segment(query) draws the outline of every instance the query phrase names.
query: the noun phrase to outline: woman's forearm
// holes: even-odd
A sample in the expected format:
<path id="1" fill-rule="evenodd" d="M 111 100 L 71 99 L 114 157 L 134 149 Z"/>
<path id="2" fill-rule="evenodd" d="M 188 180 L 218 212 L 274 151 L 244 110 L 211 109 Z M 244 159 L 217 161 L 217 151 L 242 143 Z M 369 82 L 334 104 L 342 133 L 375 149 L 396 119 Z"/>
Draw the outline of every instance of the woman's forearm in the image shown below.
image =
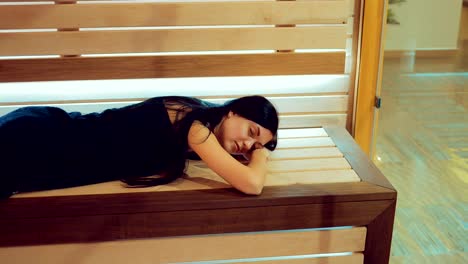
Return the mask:
<path id="1" fill-rule="evenodd" d="M 251 171 L 251 175 L 248 176 L 252 184 L 252 194 L 256 194 L 256 195 L 260 194 L 263 188 L 268 169 L 267 164 L 269 153 L 267 150 L 255 150 L 256 153 L 252 155 L 251 161 L 248 165 Z"/>

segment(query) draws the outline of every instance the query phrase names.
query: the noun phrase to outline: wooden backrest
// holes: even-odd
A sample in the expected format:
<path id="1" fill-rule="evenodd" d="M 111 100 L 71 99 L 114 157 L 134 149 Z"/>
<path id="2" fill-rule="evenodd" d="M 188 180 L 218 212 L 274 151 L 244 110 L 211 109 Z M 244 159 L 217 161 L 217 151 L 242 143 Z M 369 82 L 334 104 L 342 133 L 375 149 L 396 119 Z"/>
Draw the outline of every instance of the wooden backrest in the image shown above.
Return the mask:
<path id="1" fill-rule="evenodd" d="M 271 99 L 281 112 L 281 128 L 312 127 L 331 124 L 350 127 L 353 112 L 354 76 L 357 36 L 353 33 L 356 23 L 353 19 L 354 0 L 274 1 L 242 1 L 128 2 L 64 1 L 46 4 L 23 4 L 13 0 L 13 4 L 0 6 L 0 82 L 127 79 L 189 77 L 268 76 L 281 75 L 334 76 L 323 83 L 312 78 L 301 83 L 301 89 L 292 89 L 286 86 L 269 89 L 261 83 L 249 91 L 235 92 L 236 88 L 220 89 L 216 96 L 218 102 L 246 94 L 261 94 Z M 0 100 L 0 114 L 26 104 Z M 135 97 L 107 101 L 107 107 L 116 107 L 136 101 Z M 189 95 L 211 100 L 214 94 L 206 95 L 194 93 Z M 78 106 L 72 110 L 86 111 Z M 163 95 L 155 91 L 154 96 Z M 97 104 L 103 100 L 93 100 Z"/>

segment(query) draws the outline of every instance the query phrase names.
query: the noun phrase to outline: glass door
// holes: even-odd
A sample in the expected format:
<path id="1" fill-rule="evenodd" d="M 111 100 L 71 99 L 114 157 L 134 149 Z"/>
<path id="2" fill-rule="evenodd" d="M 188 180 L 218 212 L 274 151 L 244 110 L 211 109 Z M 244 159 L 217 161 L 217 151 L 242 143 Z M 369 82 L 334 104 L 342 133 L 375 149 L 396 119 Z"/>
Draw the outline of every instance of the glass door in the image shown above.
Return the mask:
<path id="1" fill-rule="evenodd" d="M 384 42 L 384 57 L 381 75 L 381 89 L 376 95 L 382 99 L 372 143 L 374 148 L 371 152 L 372 159 L 397 190 L 399 195 L 393 240 L 391 263 L 466 263 L 468 256 L 465 250 L 468 242 L 461 215 L 466 215 L 468 198 L 466 191 L 468 184 L 468 2 L 460 0 L 389 0 Z"/>

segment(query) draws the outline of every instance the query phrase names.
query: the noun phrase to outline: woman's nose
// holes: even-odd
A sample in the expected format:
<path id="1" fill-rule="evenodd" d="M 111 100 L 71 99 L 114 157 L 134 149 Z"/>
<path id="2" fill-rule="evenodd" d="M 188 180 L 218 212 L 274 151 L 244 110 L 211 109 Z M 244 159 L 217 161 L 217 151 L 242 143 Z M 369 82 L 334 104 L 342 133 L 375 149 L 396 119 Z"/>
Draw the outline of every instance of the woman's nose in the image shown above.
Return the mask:
<path id="1" fill-rule="evenodd" d="M 255 143 L 255 140 L 252 138 L 249 139 L 244 141 L 244 150 L 247 151 L 251 150 L 251 149 Z"/>

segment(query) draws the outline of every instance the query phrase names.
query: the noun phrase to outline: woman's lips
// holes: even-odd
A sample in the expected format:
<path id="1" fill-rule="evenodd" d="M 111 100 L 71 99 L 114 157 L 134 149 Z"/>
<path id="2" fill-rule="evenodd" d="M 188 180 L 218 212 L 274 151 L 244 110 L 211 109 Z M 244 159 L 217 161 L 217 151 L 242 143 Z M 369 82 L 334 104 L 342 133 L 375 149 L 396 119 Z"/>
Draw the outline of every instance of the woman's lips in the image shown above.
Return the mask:
<path id="1" fill-rule="evenodd" d="M 236 148 L 235 152 L 238 153 L 240 152 L 240 148 L 239 144 L 235 141 L 234 141 Z"/>

